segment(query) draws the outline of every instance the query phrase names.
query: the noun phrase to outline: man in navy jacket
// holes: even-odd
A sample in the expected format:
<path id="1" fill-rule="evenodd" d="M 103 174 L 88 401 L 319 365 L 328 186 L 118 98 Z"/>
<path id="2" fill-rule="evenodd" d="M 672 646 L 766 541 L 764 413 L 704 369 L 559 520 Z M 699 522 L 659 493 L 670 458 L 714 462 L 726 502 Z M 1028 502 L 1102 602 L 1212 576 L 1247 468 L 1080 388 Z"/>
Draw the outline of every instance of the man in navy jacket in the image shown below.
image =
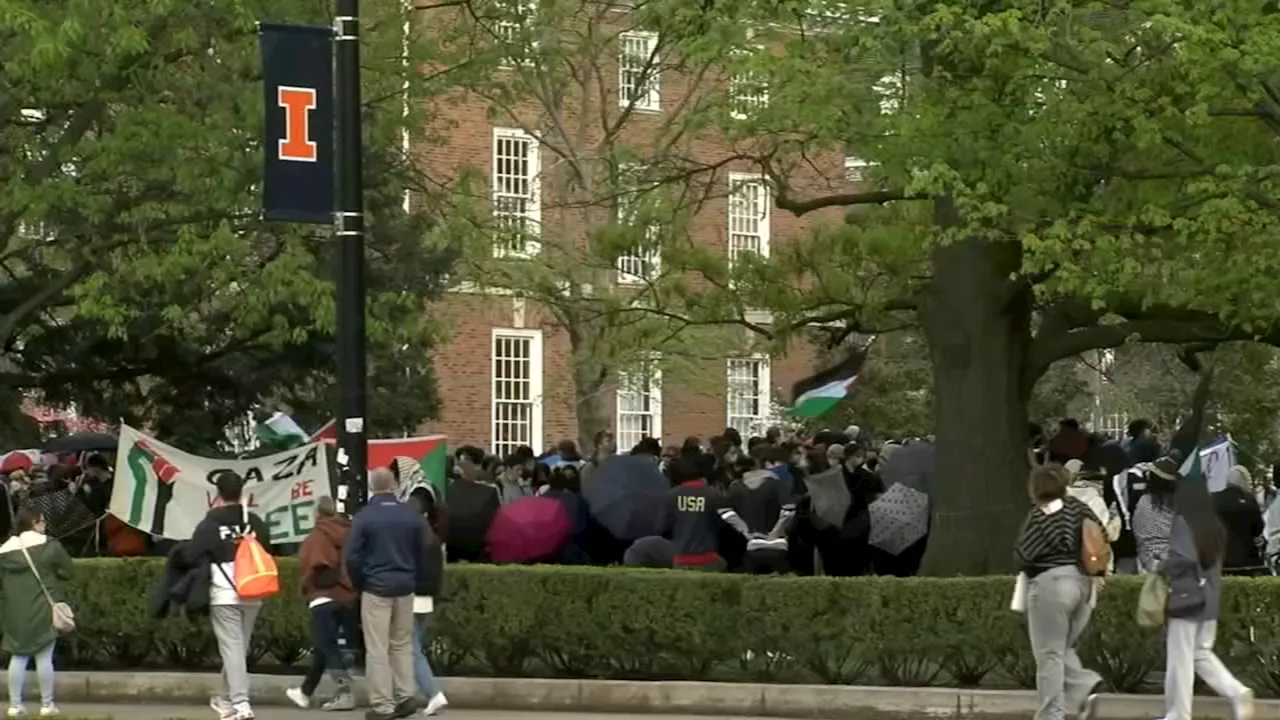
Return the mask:
<path id="1" fill-rule="evenodd" d="M 426 583 L 429 568 L 425 552 L 425 522 L 411 506 L 397 501 L 395 475 L 387 468 L 378 468 L 369 475 L 370 497 L 368 505 L 355 516 L 346 548 L 347 570 L 353 586 L 361 595 L 361 611 L 366 649 L 366 675 L 371 708 L 365 716 L 370 720 L 384 720 L 409 717 L 417 710 L 413 652 L 413 601 L 416 588 Z"/>

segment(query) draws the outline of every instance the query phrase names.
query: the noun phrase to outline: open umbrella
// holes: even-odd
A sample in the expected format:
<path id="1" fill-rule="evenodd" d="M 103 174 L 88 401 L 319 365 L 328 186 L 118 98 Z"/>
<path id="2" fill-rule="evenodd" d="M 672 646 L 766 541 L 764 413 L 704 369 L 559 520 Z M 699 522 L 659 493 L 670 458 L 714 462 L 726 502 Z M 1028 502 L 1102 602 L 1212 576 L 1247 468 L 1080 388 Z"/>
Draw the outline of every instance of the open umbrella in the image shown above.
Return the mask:
<path id="1" fill-rule="evenodd" d="M 631 540 L 662 534 L 666 524 L 665 507 L 670 484 L 650 457 L 641 455 L 610 456 L 602 461 L 594 471 L 592 483 L 584 487 L 584 496 L 593 517 L 618 540 Z"/>
<path id="2" fill-rule="evenodd" d="M 111 451 L 116 449 L 118 444 L 118 437 L 112 434 L 97 432 L 79 432 L 48 441 L 43 448 L 47 451 L 53 453 L 72 453 L 102 451 Z"/>
<path id="3" fill-rule="evenodd" d="M 554 560 L 562 553 L 573 530 L 572 523 L 563 504 L 555 499 L 546 497 L 524 497 L 516 500 L 501 507 L 493 518 L 487 536 L 490 560 L 495 563 L 529 563 Z"/>
<path id="4" fill-rule="evenodd" d="M 927 534 L 929 519 L 929 499 L 927 495 L 904 484 L 898 483 L 889 488 L 885 493 L 869 505 L 870 533 L 868 543 L 896 556 Z"/>
<path id="5" fill-rule="evenodd" d="M 852 497 L 844 477 L 843 469 L 839 466 L 811 475 L 805 479 L 810 499 L 812 511 L 812 520 L 818 527 L 831 527 L 840 528 L 852 502 Z"/>
<path id="6" fill-rule="evenodd" d="M 450 483 L 446 491 L 446 503 L 449 513 L 447 544 L 477 554 L 483 550 L 489 529 L 501 503 L 498 490 L 493 486 L 464 479 L 459 479 Z"/>

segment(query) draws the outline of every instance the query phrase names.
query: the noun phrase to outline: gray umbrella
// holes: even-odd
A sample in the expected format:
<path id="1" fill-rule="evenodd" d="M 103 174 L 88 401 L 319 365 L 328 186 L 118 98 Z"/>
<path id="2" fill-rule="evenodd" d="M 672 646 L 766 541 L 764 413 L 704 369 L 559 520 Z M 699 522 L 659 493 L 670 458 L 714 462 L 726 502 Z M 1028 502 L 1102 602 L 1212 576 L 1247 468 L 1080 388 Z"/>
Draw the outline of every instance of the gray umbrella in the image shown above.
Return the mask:
<path id="1" fill-rule="evenodd" d="M 927 495 L 931 494 L 933 481 L 936 469 L 936 446 L 928 442 L 913 442 L 899 448 L 883 464 L 880 470 L 880 476 L 886 489 L 898 483 Z"/>
<path id="2" fill-rule="evenodd" d="M 870 529 L 869 544 L 895 555 L 899 554 L 926 535 L 929 521 L 929 496 L 902 483 L 896 483 L 869 506 Z"/>
<path id="3" fill-rule="evenodd" d="M 805 481 L 811 501 L 812 517 L 818 527 L 841 527 L 852 500 L 842 468 L 838 466 L 807 477 Z"/>

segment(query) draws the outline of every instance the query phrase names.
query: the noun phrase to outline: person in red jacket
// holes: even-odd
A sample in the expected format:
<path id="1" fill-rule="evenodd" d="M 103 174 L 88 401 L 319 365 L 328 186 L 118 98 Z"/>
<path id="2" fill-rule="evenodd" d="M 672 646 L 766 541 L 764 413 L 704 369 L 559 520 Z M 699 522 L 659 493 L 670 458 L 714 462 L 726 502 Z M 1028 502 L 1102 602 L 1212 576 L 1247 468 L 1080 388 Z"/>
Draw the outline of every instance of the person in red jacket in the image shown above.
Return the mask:
<path id="1" fill-rule="evenodd" d="M 356 596 L 344 564 L 344 550 L 351 527 L 351 520 L 338 514 L 332 497 L 322 497 L 317 501 L 317 523 L 301 546 L 299 556 L 301 590 L 308 600 L 312 618 L 313 649 L 311 663 L 301 686 L 287 690 L 288 698 L 301 708 L 310 708 L 317 687 L 325 671 L 329 672 L 338 687 L 338 693 L 320 708 L 329 711 L 355 709 L 351 675 L 339 646 L 339 632 L 344 631 L 349 638 L 359 636 L 356 614 Z"/>

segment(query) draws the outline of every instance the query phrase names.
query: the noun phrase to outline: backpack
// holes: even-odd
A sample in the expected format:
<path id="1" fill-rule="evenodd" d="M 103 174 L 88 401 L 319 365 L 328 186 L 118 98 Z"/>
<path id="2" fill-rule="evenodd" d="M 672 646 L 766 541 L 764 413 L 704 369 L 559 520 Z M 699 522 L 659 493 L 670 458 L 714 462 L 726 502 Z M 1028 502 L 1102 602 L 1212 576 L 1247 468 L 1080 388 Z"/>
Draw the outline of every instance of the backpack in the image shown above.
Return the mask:
<path id="1" fill-rule="evenodd" d="M 1086 574 L 1090 576 L 1105 576 L 1110 568 L 1112 557 L 1112 550 L 1106 534 L 1104 528 L 1091 518 L 1083 519 L 1081 530 L 1081 565 Z"/>
<path id="2" fill-rule="evenodd" d="M 238 540 L 234 561 L 233 585 L 240 598 L 246 600 L 258 600 L 267 598 L 278 593 L 280 589 L 278 568 L 274 559 L 265 549 L 252 533 L 247 508 L 243 506 L 245 526 L 251 529 Z"/>

